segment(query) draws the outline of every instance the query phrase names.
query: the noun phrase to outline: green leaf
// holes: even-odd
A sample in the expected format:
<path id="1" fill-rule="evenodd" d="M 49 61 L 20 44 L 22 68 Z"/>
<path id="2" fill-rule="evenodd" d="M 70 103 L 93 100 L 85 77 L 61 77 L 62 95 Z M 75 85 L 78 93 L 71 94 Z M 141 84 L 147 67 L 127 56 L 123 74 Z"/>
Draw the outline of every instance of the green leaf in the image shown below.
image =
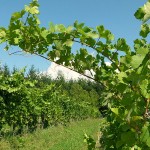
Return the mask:
<path id="1" fill-rule="evenodd" d="M 41 32 L 41 36 L 45 39 L 47 39 L 48 31 L 49 30 L 43 29 Z"/>
<path id="2" fill-rule="evenodd" d="M 25 11 L 28 12 L 29 12 L 30 8 L 29 6 L 25 5 Z"/>
<path id="3" fill-rule="evenodd" d="M 38 17 L 36 16 L 34 16 L 35 20 L 36 20 L 36 24 L 39 25 L 40 23 L 40 21 Z"/>
<path id="4" fill-rule="evenodd" d="M 122 125 L 122 131 L 124 132 L 129 130 L 130 128 L 131 127 L 127 124 L 123 124 L 125 125 Z"/>
<path id="5" fill-rule="evenodd" d="M 85 132 L 84 137 L 84 142 L 86 142 L 88 146 L 88 150 L 94 150 L 95 148 L 96 143 L 92 137 L 87 135 Z"/>
<path id="6" fill-rule="evenodd" d="M 136 145 L 135 145 L 130 149 L 133 150 L 142 150 L 141 147 L 140 147 Z"/>
<path id="7" fill-rule="evenodd" d="M 39 11 L 37 6 L 30 7 L 26 5 L 25 6 L 25 11 L 30 13 L 34 15 L 35 14 L 39 14 Z"/>
<path id="8" fill-rule="evenodd" d="M 140 136 L 140 140 L 143 142 L 146 142 L 149 137 L 150 133 L 149 135 L 149 130 L 148 129 L 149 123 L 147 123 L 143 126 L 142 131 L 142 132 Z"/>
<path id="9" fill-rule="evenodd" d="M 96 33 L 90 32 L 86 34 L 88 35 L 86 36 L 93 38 L 98 38 L 100 36 Z"/>
<path id="10" fill-rule="evenodd" d="M 35 7 L 33 7 L 28 11 L 32 14 L 39 14 L 39 11 L 37 6 L 33 6 Z"/>
<path id="11" fill-rule="evenodd" d="M 14 43 L 17 44 L 19 43 L 19 38 L 14 38 Z"/>
<path id="12" fill-rule="evenodd" d="M 96 29 L 97 29 L 100 36 L 103 35 L 103 34 L 105 30 L 104 26 L 97 26 Z"/>
<path id="13" fill-rule="evenodd" d="M 120 82 L 120 83 L 124 83 L 124 78 L 127 78 L 127 74 L 125 72 L 121 72 L 117 74 L 118 78 Z"/>
<path id="14" fill-rule="evenodd" d="M 140 20 L 144 17 L 145 13 L 143 8 L 139 8 L 135 13 L 134 15 L 137 19 L 141 19 Z"/>
<path id="15" fill-rule="evenodd" d="M 71 47 L 73 45 L 73 41 L 71 40 L 66 40 L 68 41 L 64 42 L 63 46 L 64 45 Z"/>
<path id="16" fill-rule="evenodd" d="M 145 57 L 139 54 L 136 55 L 132 56 L 131 65 L 134 69 L 138 68 L 142 63 L 142 62 L 144 58 Z"/>
<path id="17" fill-rule="evenodd" d="M 148 2 L 144 5 L 143 9 L 145 14 L 143 20 L 142 18 L 143 22 L 144 22 L 148 21 L 150 18 L 150 2 Z"/>
<path id="18" fill-rule="evenodd" d="M 77 21 L 74 22 L 74 27 L 77 29 L 82 29 L 84 25 L 84 23 L 80 23 Z"/>
<path id="19" fill-rule="evenodd" d="M 100 39 L 101 37 L 106 39 L 107 43 L 108 42 L 112 40 L 114 40 L 114 36 L 109 30 L 105 30 L 104 26 L 97 26 L 96 28 L 98 31 Z"/>
<path id="20" fill-rule="evenodd" d="M 132 116 L 131 120 L 135 121 L 142 120 L 143 120 L 143 117 L 141 116 Z"/>
<path id="21" fill-rule="evenodd" d="M 85 43 L 90 46 L 93 47 L 95 45 L 96 41 L 92 38 L 86 38 Z"/>
<path id="22" fill-rule="evenodd" d="M 134 15 L 136 18 L 142 20 L 144 22 L 148 21 L 150 18 L 150 2 L 146 2 L 148 3 L 145 3 L 143 7 L 139 8 Z"/>
<path id="23" fill-rule="evenodd" d="M 116 86 L 116 89 L 120 92 L 122 93 L 126 90 L 127 86 L 126 84 L 120 83 L 120 84 Z M 120 76 L 120 80 L 123 81 L 123 76 Z"/>
<path id="24" fill-rule="evenodd" d="M 82 57 L 85 58 L 88 54 L 87 50 L 83 48 L 80 48 L 80 52 Z"/>
<path id="25" fill-rule="evenodd" d="M 129 52 L 130 54 L 130 48 L 128 44 L 127 44 L 125 39 L 121 38 L 120 37 L 117 41 L 117 43 L 115 45 L 116 49 L 124 52 L 128 54 Z"/>
<path id="26" fill-rule="evenodd" d="M 108 35 L 108 40 L 110 41 L 114 40 L 114 35 L 110 33 Z"/>
<path id="27" fill-rule="evenodd" d="M 81 29 L 86 33 L 88 33 L 92 31 L 92 28 L 85 26 Z"/>
<path id="28" fill-rule="evenodd" d="M 121 99 L 121 104 L 126 107 L 130 107 L 130 106 L 133 102 L 133 98 L 132 100 L 131 95 L 130 93 L 125 93 L 123 96 L 122 101 Z"/>
<path id="29" fill-rule="evenodd" d="M 65 32 L 66 30 L 65 26 L 63 24 L 59 24 L 55 26 L 55 30 L 58 32 Z"/>
<path id="30" fill-rule="evenodd" d="M 73 26 L 68 26 L 66 29 L 66 33 L 70 33 L 73 29 Z"/>
<path id="31" fill-rule="evenodd" d="M 137 51 L 137 54 L 144 56 L 149 52 L 149 48 L 141 47 L 138 49 L 137 49 L 136 53 Z"/>
<path id="32" fill-rule="evenodd" d="M 6 45 L 4 49 L 6 51 L 8 51 L 10 47 L 9 45 Z"/>
<path id="33" fill-rule="evenodd" d="M 123 144 L 127 144 L 129 146 L 133 145 L 135 141 L 135 136 L 133 132 L 129 131 L 127 132 L 125 132 L 121 134 L 121 140 L 125 143 Z"/>
<path id="34" fill-rule="evenodd" d="M 117 149 L 123 145 L 124 144 L 123 141 L 120 140 L 116 142 L 116 147 Z"/>
<path id="35" fill-rule="evenodd" d="M 140 35 L 144 38 L 146 38 L 150 31 L 150 29 L 148 25 L 147 24 L 143 24 L 141 27 Z"/>
<path id="36" fill-rule="evenodd" d="M 6 36 L 6 32 L 4 30 L 0 29 L 0 38 L 5 38 Z"/>
<path id="37" fill-rule="evenodd" d="M 59 50 L 55 50 L 55 54 L 57 58 L 58 57 L 59 59 L 60 55 L 60 51 Z"/>
<path id="38" fill-rule="evenodd" d="M 11 21 L 15 21 L 21 18 L 22 16 L 20 12 L 16 12 L 12 14 Z"/>
<path id="39" fill-rule="evenodd" d="M 134 48 L 137 49 L 138 49 L 145 46 L 146 44 L 146 40 L 144 39 L 136 39 L 134 42 Z"/>
<path id="40" fill-rule="evenodd" d="M 142 95 L 146 98 L 149 98 L 150 97 L 150 93 L 148 93 L 148 79 L 146 79 L 142 81 L 141 80 L 140 84 L 139 84 Z"/>
<path id="41" fill-rule="evenodd" d="M 56 32 L 55 31 L 55 26 L 51 21 L 49 24 L 49 29 L 50 33 Z"/>
<path id="42" fill-rule="evenodd" d="M 118 115 L 118 108 L 111 108 L 111 111 L 117 115 Z"/>
<path id="43" fill-rule="evenodd" d="M 146 143 L 149 148 L 150 146 L 150 138 L 149 136 Z"/>

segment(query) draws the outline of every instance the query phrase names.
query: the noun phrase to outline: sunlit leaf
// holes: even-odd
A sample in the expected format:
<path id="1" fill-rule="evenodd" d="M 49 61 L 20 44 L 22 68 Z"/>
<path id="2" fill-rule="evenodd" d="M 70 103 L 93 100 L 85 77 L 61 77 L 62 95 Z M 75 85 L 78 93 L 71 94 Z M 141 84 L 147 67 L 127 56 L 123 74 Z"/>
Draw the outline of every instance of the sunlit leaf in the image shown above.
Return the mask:
<path id="1" fill-rule="evenodd" d="M 64 42 L 64 45 L 71 47 L 73 45 L 73 41 L 71 40 L 66 40 L 68 41 Z"/>
<path id="2" fill-rule="evenodd" d="M 131 64 L 134 69 L 139 67 L 142 62 L 144 58 L 144 56 L 139 54 L 132 56 Z"/>
<path id="3" fill-rule="evenodd" d="M 117 115 L 120 114 L 118 112 L 118 108 L 111 108 L 111 111 Z"/>
<path id="4" fill-rule="evenodd" d="M 29 7 L 30 6 L 25 6 L 25 11 L 30 13 L 33 14 L 39 14 L 39 11 L 37 6 Z"/>

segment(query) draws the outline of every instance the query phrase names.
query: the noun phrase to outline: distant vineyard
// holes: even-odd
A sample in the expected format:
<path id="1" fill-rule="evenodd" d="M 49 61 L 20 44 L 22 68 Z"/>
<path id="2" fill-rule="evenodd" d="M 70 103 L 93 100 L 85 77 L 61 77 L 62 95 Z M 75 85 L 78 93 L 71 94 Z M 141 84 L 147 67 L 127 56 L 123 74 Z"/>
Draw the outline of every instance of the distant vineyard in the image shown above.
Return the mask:
<path id="1" fill-rule="evenodd" d="M 37 128 L 45 128 L 52 125 L 62 124 L 66 124 L 72 120 L 79 120 L 84 119 L 90 117 L 95 117 L 99 116 L 98 110 L 97 105 L 98 107 L 98 94 L 94 88 L 94 84 L 89 82 L 93 87 L 91 85 L 91 89 L 86 89 L 87 84 L 86 81 L 77 81 L 81 83 L 76 83 L 72 81 L 66 82 L 61 78 L 55 81 L 50 79 L 50 77 L 38 76 L 37 73 L 32 66 L 28 73 L 25 77 L 24 70 L 18 72 L 15 68 L 11 74 L 7 66 L 4 66 L 4 68 L 1 68 L 0 79 L 1 84 L 0 87 L 0 109 L 1 107 L 0 116 L 1 116 L 0 125 L 1 134 L 3 134 L 7 125 L 13 133 L 21 133 L 24 131 L 33 131 Z M 84 85 L 84 89 L 82 88 Z"/>

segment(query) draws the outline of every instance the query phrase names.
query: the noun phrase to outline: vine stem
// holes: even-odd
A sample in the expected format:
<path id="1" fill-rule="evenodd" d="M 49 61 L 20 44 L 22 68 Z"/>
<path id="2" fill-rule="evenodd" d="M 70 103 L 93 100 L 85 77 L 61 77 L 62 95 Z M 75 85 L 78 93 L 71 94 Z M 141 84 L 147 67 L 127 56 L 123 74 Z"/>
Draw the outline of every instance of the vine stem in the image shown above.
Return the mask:
<path id="1" fill-rule="evenodd" d="M 95 44 L 94 46 L 91 46 L 85 43 L 83 43 L 79 41 L 74 39 L 74 38 L 70 39 L 71 40 L 74 42 L 81 44 L 81 45 L 84 45 L 93 49 L 93 50 L 96 50 L 95 46 L 97 45 Z M 104 57 L 106 57 L 108 60 L 111 61 L 111 63 L 113 63 L 116 67 L 121 72 L 121 70 L 118 65 L 113 61 L 112 58 L 103 54 L 102 52 L 101 53 Z M 53 40 L 58 40 L 59 41 L 59 40 L 64 40 L 64 39 L 53 39 Z M 98 39 L 98 40 L 100 40 Z M 69 39 L 68 39 L 69 40 Z"/>
<path id="2" fill-rule="evenodd" d="M 62 66 L 66 68 L 79 74 L 85 77 L 87 77 L 87 78 L 97 82 L 98 84 L 99 82 L 102 86 L 106 87 L 103 83 L 97 80 L 96 79 L 82 73 L 80 73 L 77 71 L 71 68 L 65 66 L 61 64 L 59 64 L 54 61 L 53 61 L 46 57 L 37 53 L 32 53 L 43 58 L 47 60 L 55 63 L 58 65 Z"/>
<path id="3" fill-rule="evenodd" d="M 33 54 L 38 56 L 47 60 L 55 63 L 60 66 L 62 66 L 66 68 L 79 74 L 85 77 L 87 77 L 87 78 L 92 80 L 98 83 L 99 83 L 104 87 L 106 87 L 103 83 L 97 80 L 96 79 L 89 76 L 85 74 L 81 73 L 80 73 L 77 71 L 71 68 L 65 66 L 61 64 L 56 63 L 58 62 L 53 61 L 50 59 L 46 57 L 35 52 Z M 9 53 L 9 55 L 11 55 L 22 52 L 22 51 L 15 51 L 17 52 Z M 29 52 L 26 50 L 22 50 L 26 52 Z M 91 72 L 91 71 L 90 70 L 90 72 Z"/>
<path id="4" fill-rule="evenodd" d="M 144 116 L 146 119 L 147 112 L 148 114 L 149 109 L 148 109 L 150 101 L 150 99 L 149 97 L 146 101 L 146 107 Z"/>

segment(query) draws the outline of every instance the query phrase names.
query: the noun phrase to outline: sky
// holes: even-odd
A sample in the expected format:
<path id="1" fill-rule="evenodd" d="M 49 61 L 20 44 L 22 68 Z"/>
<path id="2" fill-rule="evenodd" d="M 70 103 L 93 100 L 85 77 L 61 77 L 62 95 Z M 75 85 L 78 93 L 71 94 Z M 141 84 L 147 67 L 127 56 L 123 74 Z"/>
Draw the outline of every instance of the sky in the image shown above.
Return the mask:
<path id="1" fill-rule="evenodd" d="M 40 8 L 40 15 L 39 17 L 41 22 L 41 26 L 48 27 L 49 23 L 52 22 L 55 24 L 63 24 L 67 26 L 73 24 L 76 19 L 80 22 L 84 22 L 86 26 L 95 27 L 99 25 L 104 25 L 106 29 L 108 29 L 115 35 L 115 39 L 119 38 L 125 38 L 128 44 L 132 46 L 135 39 L 139 37 L 139 33 L 141 22 L 135 19 L 134 14 L 136 10 L 144 4 L 147 0 L 89 0 L 39 0 Z M 0 57 L 0 62 L 3 64 L 7 64 L 11 69 L 15 66 L 20 69 L 26 66 L 29 68 L 32 64 L 33 66 L 41 71 L 47 70 L 51 63 L 44 59 L 37 56 L 29 55 L 8 55 L 13 51 L 18 51 L 19 49 L 14 47 L 8 52 L 4 51 L 3 49 L 5 45 L 1 43 L 0 48 L 1 52 Z M 12 13 L 20 10 L 32 0 L 0 0 L 1 3 L 0 8 L 0 27 L 2 26 L 7 27 Z"/>

